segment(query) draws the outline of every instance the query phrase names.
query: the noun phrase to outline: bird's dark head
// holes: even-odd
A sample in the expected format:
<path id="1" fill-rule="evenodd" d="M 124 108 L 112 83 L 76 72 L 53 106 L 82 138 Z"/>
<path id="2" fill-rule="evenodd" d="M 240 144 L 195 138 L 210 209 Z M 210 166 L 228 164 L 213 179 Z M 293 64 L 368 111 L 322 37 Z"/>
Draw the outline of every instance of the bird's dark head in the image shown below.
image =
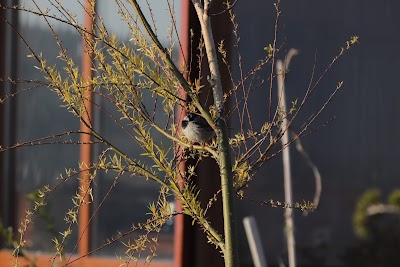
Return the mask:
<path id="1" fill-rule="evenodd" d="M 187 120 L 182 120 L 181 125 L 182 129 L 185 129 L 187 126 L 189 121 Z"/>
<path id="2" fill-rule="evenodd" d="M 191 113 L 187 113 L 187 116 L 186 116 L 188 119 L 188 121 L 193 121 L 195 117 L 196 116 L 198 115 Z"/>
<path id="3" fill-rule="evenodd" d="M 185 129 L 187 126 L 189 122 L 189 121 L 193 120 L 193 114 L 191 113 L 187 113 L 187 114 L 182 120 L 181 125 L 182 129 Z"/>

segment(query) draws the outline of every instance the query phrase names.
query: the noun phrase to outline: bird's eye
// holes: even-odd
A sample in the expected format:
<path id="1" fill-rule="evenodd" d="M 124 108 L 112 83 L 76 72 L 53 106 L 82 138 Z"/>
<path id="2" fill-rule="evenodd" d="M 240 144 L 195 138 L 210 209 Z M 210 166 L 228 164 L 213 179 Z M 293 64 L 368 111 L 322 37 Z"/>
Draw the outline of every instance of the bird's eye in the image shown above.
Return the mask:
<path id="1" fill-rule="evenodd" d="M 192 120 L 193 118 L 193 114 L 192 113 L 188 113 L 187 116 L 189 120 Z"/>

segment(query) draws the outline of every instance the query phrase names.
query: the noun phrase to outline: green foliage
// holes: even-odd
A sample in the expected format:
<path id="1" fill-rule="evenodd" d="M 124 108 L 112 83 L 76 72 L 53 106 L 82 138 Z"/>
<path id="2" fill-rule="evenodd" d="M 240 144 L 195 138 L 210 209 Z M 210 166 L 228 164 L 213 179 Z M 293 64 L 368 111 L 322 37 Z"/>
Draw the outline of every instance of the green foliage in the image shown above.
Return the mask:
<path id="1" fill-rule="evenodd" d="M 13 245 L 15 240 L 14 241 L 14 236 L 13 229 L 10 227 L 4 227 L 2 219 L 0 217 L 0 235 L 5 241 L 8 246 Z"/>
<path id="2" fill-rule="evenodd" d="M 26 195 L 27 200 L 33 204 L 35 210 L 36 208 L 36 215 L 43 221 L 46 226 L 46 231 L 54 236 L 57 234 L 55 230 L 53 218 L 50 215 L 50 206 L 44 202 L 44 198 L 48 189 L 46 186 L 42 189 L 38 189 Z M 27 252 L 28 247 L 25 247 L 25 241 L 23 247 L 20 239 L 19 241 L 12 227 L 5 227 L 1 218 L 0 219 L 0 237 L 5 243 L 7 247 L 14 249 L 14 253 L 17 253 L 18 257 L 23 257 L 28 263 L 27 267 L 37 267 L 36 257 L 30 257 Z M 31 223 L 31 219 L 26 219 L 23 223 Z M 31 216 L 34 214 L 27 211 L 27 215 Z M 18 229 L 21 234 L 22 228 Z"/>
<path id="3" fill-rule="evenodd" d="M 43 190 L 39 189 L 27 194 L 26 198 L 32 203 L 39 206 L 38 212 L 36 214 L 41 220 L 42 222 L 40 223 L 44 223 L 46 227 L 46 231 L 53 235 L 53 236 L 57 235 L 57 231 L 55 229 L 55 222 L 54 218 L 50 215 L 52 207 L 51 203 L 45 203 L 43 198 L 44 194 Z"/>
<path id="4" fill-rule="evenodd" d="M 365 192 L 361 197 L 358 202 L 355 209 L 353 217 L 353 224 L 354 230 L 357 236 L 361 238 L 370 238 L 373 230 L 375 231 L 373 224 L 375 219 L 375 216 L 387 214 L 393 214 L 398 216 L 400 213 L 400 190 L 395 190 L 391 192 L 388 198 L 388 204 L 386 205 L 382 203 L 382 197 L 381 193 L 379 189 L 370 189 Z M 371 208 L 375 208 L 376 211 L 371 212 Z"/>
<path id="5" fill-rule="evenodd" d="M 369 219 L 367 214 L 366 212 L 368 208 L 372 205 L 381 203 L 381 192 L 377 189 L 371 189 L 367 191 L 360 197 L 360 198 L 356 206 L 355 211 L 353 217 L 353 224 L 354 230 L 357 236 L 364 238 L 368 236 L 369 232 L 367 224 L 368 219 Z"/>
<path id="6" fill-rule="evenodd" d="M 388 204 L 382 203 L 382 196 L 380 190 L 376 189 L 370 189 L 363 194 L 357 204 L 354 213 L 353 222 L 354 230 L 359 239 L 351 247 L 347 248 L 345 253 L 342 258 L 344 266 L 359 267 L 390 266 L 398 266 L 400 263 L 400 258 L 398 255 L 398 249 L 400 245 L 400 210 L 398 205 L 399 195 L 399 190 L 395 190 L 391 192 L 388 198 Z"/>
<path id="7" fill-rule="evenodd" d="M 395 190 L 393 191 L 392 191 L 388 198 L 388 204 L 389 204 L 400 209 L 400 190 Z"/>

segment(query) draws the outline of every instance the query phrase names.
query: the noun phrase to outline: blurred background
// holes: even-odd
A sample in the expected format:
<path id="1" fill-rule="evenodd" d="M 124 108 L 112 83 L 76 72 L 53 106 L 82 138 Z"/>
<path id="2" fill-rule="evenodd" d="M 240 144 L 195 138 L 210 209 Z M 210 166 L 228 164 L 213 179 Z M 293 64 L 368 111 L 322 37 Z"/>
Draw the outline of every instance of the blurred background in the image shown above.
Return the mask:
<path id="1" fill-rule="evenodd" d="M 323 72 L 351 36 L 360 36 L 359 44 L 343 56 L 325 76 L 291 128 L 294 132 L 299 131 L 306 120 L 320 108 L 340 81 L 344 81 L 343 87 L 310 128 L 322 127 L 301 139 L 303 147 L 321 174 L 322 190 L 318 210 L 308 214 L 295 209 L 295 231 L 298 266 L 400 266 L 400 245 L 399 192 L 400 188 L 397 150 L 400 146 L 400 128 L 396 122 L 400 113 L 398 79 L 400 75 L 400 54 L 396 52 L 400 44 L 400 36 L 398 31 L 400 2 L 392 0 L 370 1 L 334 1 L 298 0 L 282 2 L 278 26 L 277 45 L 281 48 L 276 58 L 283 59 L 292 47 L 300 52 L 292 59 L 286 79 L 287 103 L 303 97 L 314 75 L 314 82 Z M 77 168 L 80 146 L 60 145 L 45 145 L 24 148 L 0 154 L 0 185 L 2 227 L 16 230 L 35 197 L 34 190 L 46 184 L 57 182 L 56 178 L 67 168 Z M 29 140 L 66 131 L 79 129 L 79 121 L 64 109 L 56 94 L 49 92 L 48 88 L 37 87 L 8 100 L 0 108 L 0 134 L 2 147 Z M 223 39 L 230 48 L 229 58 L 234 77 L 240 79 L 239 62 L 245 74 L 266 54 L 264 47 L 273 43 L 276 12 L 272 1 L 239 0 L 234 8 L 240 39 L 241 64 L 238 60 L 234 37 L 227 12 L 213 19 L 216 43 Z M 113 235 L 128 230 L 134 223 L 146 220 L 147 205 L 158 198 L 158 186 L 124 175 L 91 226 L 90 248 L 97 248 Z M 240 259 L 243 266 L 254 266 L 241 220 L 246 216 L 255 216 L 269 266 L 287 266 L 283 210 L 246 200 L 237 200 Z M 191 222 L 179 222 L 184 225 L 183 236 L 174 231 L 176 225 L 171 221 L 160 234 L 158 256 L 152 266 L 223 266 L 219 253 L 207 243 L 200 230 L 191 228 Z M 39 255 L 52 252 L 52 235 L 65 230 L 64 214 L 72 206 L 71 197 L 77 191 L 78 181 L 74 179 L 64 184 L 48 201 L 49 205 L 28 232 L 28 250 Z M 26 56 L 29 52 L 7 24 L 1 21 L 0 25 L 1 77 L 13 77 L 29 80 L 41 80 L 42 74 L 34 68 L 35 62 Z M 22 12 L 17 13 L 1 9 L 1 16 L 11 21 L 36 52 L 42 52 L 51 65 L 57 63 L 58 47 L 42 18 Z M 248 199 L 269 200 L 284 200 L 282 155 L 278 155 L 268 162 L 244 191 Z M 293 188 L 293 201 L 313 200 L 315 192 L 315 178 L 304 157 L 291 145 Z M 126 42 L 131 38 L 113 0 L 97 2 L 97 10 L 110 31 Z M 53 21 L 53 25 L 69 55 L 79 62 L 82 55 L 82 43 L 80 35 L 70 27 Z M 188 29 L 193 29 L 196 37 L 199 32 L 194 12 L 186 0 L 173 3 L 182 40 L 189 35 Z M 266 85 L 262 89 L 253 92 L 249 101 L 249 108 L 255 125 L 261 126 L 269 112 L 266 104 L 267 94 Z M 219 185 L 219 180 L 210 178 L 217 170 L 206 163 L 199 166 L 198 185 L 205 200 L 212 196 Z M 155 18 L 159 36 L 163 43 L 168 44 L 168 31 L 164 28 L 170 21 L 165 1 L 149 0 Z M 96 128 L 123 145 L 130 140 L 99 112 L 94 114 Z M 120 244 L 108 247 L 90 256 L 105 266 L 118 266 L 118 261 L 105 261 L 125 252 Z M 115 177 L 105 173 L 99 175 L 94 194 L 98 200 L 106 194 Z M 82 21 L 84 13 L 76 1 L 60 1 Z M 7 95 L 26 87 L 1 82 L 1 95 Z M 210 220 L 221 228 L 220 202 L 210 212 Z M 0 261 L 9 262 L 9 249 L 2 238 Z M 71 251 L 77 240 L 75 233 L 67 245 L 67 250 Z M 231 116 L 232 134 L 237 128 L 237 117 Z M 184 248 L 182 255 L 176 255 L 177 243 Z M 43 8 L 51 6 L 46 0 L 37 1 Z M 18 2 L 1 0 L 1 5 L 12 5 Z M 217 11 L 224 7 L 217 3 L 213 8 Z M 94 266 L 88 261 L 78 266 Z M 31 6 L 31 1 L 20 1 Z M 229 82 L 225 81 L 225 85 L 229 91 Z M 176 62 L 180 58 L 176 50 Z M 145 7 L 146 1 L 139 1 Z"/>

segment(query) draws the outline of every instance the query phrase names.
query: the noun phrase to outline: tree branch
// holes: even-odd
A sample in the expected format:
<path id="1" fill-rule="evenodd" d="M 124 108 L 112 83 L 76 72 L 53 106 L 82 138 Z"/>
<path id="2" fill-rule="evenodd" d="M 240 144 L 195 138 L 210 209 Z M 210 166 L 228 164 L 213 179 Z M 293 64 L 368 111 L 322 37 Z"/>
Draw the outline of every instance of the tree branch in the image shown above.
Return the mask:
<path id="1" fill-rule="evenodd" d="M 217 127 L 216 131 L 218 142 L 219 161 L 223 207 L 225 243 L 225 247 L 224 258 L 226 267 L 235 267 L 239 266 L 237 241 L 234 200 L 233 177 L 227 126 L 225 119 L 223 96 L 223 91 L 217 58 L 216 50 L 211 25 L 211 19 L 208 14 L 209 0 L 204 0 L 204 6 L 197 0 L 191 0 L 194 6 L 199 20 L 204 41 L 210 72 L 209 80 L 213 93 L 214 103 L 217 113 Z"/>

